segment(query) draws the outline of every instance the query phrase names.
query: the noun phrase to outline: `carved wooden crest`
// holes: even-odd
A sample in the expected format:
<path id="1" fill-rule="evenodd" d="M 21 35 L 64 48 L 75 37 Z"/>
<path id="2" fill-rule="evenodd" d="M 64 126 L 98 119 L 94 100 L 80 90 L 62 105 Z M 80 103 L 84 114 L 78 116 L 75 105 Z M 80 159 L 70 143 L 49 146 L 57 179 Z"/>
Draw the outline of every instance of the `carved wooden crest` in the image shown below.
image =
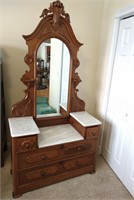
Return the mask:
<path id="1" fill-rule="evenodd" d="M 70 18 L 68 13 L 65 13 L 64 7 L 62 3 L 58 0 L 56 2 L 55 0 L 52 4 L 51 2 L 49 9 L 44 9 L 40 17 L 41 17 L 41 18 L 46 16 L 50 14 L 54 15 L 53 16 L 53 19 L 50 21 L 54 29 L 54 30 L 58 30 L 59 27 L 61 23 L 61 16 L 65 17 L 68 21 L 70 24 Z"/>

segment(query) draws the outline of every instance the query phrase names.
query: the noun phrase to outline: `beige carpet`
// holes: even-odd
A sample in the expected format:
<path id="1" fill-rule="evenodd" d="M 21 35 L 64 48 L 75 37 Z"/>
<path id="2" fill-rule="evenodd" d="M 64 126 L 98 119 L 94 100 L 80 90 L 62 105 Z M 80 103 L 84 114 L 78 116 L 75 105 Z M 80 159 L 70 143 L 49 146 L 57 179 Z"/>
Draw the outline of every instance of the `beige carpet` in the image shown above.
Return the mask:
<path id="1" fill-rule="evenodd" d="M 37 199 L 48 200 L 132 200 L 133 198 L 116 176 L 101 156 L 98 157 L 96 173 L 92 175 L 88 174 L 84 175 L 74 178 L 55 184 L 23 194 L 19 199 L 25 199 L 29 200 L 29 199 L 33 200 L 34 199 L 39 200 Z M 12 177 L 10 174 L 10 164 L 11 166 L 10 155 L 8 151 L 6 160 L 5 165 L 1 170 L 1 180 L 2 178 L 1 185 L 1 197 L 0 199 L 5 199 L 7 200 L 12 199 Z"/>

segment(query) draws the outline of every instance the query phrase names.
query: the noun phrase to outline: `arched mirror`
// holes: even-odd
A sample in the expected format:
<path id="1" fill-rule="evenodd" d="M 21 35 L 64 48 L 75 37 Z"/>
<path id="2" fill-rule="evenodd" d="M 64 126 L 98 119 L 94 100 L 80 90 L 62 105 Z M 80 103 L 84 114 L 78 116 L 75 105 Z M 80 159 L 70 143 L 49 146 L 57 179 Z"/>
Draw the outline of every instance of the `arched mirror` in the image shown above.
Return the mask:
<path id="1" fill-rule="evenodd" d="M 70 61 L 70 54 L 68 49 L 64 42 L 58 39 L 54 38 L 50 38 L 42 42 L 39 47 L 37 51 L 36 81 L 36 114 L 37 118 L 42 117 L 57 116 L 61 116 L 60 107 L 63 107 L 67 112 L 68 94 L 69 79 Z"/>
<path id="2" fill-rule="evenodd" d="M 69 119 L 69 113 L 72 112 L 81 111 L 85 110 L 85 105 L 84 101 L 80 99 L 77 95 L 78 90 L 77 86 L 81 81 L 81 80 L 76 70 L 80 63 L 77 57 L 77 53 L 79 48 L 82 44 L 77 40 L 70 24 L 70 18 L 69 14 L 65 12 L 63 4 L 58 0 L 50 4 L 49 9 L 44 9 L 40 16 L 41 20 L 35 29 L 31 34 L 27 35 L 23 35 L 23 39 L 24 38 L 28 47 L 28 52 L 24 59 L 29 68 L 22 77 L 21 80 L 26 86 L 25 95 L 24 99 L 15 104 L 12 108 L 12 117 L 23 116 L 33 116 L 38 124 L 40 126 L 63 123 L 67 123 Z"/>

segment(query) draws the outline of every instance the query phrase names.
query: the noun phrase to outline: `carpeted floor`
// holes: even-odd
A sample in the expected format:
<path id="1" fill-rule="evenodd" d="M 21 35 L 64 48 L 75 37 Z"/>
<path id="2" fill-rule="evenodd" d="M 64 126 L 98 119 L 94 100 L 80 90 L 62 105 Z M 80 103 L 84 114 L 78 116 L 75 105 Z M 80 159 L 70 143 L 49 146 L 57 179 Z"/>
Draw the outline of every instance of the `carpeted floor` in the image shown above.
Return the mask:
<path id="1" fill-rule="evenodd" d="M 58 183 L 29 192 L 24 194 L 19 198 L 17 199 L 23 199 L 32 200 L 34 199 L 39 200 L 37 199 L 44 200 L 132 200 L 133 198 L 114 173 L 101 156 L 98 157 L 96 173 L 92 175 L 88 174 L 84 175 L 74 178 Z M 10 158 L 10 154 L 8 151 L 6 160 L 5 165 L 1 170 L 1 180 L 2 178 L 1 185 L 1 197 L 0 199 L 5 199 L 7 200 L 12 199 L 12 177 L 10 173 L 10 169 L 11 163 Z"/>

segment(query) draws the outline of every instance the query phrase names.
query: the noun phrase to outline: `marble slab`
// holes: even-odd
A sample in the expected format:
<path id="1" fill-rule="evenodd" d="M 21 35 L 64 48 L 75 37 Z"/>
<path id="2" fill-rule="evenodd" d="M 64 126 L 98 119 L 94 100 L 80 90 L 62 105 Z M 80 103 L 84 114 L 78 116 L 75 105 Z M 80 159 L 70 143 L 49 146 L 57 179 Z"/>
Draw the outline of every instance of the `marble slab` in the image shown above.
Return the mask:
<path id="1" fill-rule="evenodd" d="M 88 127 L 97 125 L 101 125 L 102 123 L 97 119 L 85 111 L 82 111 L 78 112 L 74 112 L 70 113 L 71 116 L 82 125 L 85 127 Z"/>
<path id="2" fill-rule="evenodd" d="M 70 142 L 82 140 L 85 139 L 69 124 L 65 124 L 63 125 L 59 125 L 46 127 L 40 128 L 39 127 L 40 133 L 38 136 L 38 144 L 39 148 L 50 146 L 54 145 L 59 144 Z"/>
<path id="3" fill-rule="evenodd" d="M 40 118 L 50 117 L 53 116 L 51 117 L 56 116 L 61 116 L 61 113 L 51 113 L 47 114 L 40 114 L 35 117 Z"/>
<path id="4" fill-rule="evenodd" d="M 37 126 L 34 120 L 33 121 L 33 117 L 29 116 L 27 117 L 22 117 L 10 118 L 8 119 L 9 121 L 10 132 L 12 137 L 17 137 L 28 136 L 38 134 L 40 133 L 40 131 Z"/>

